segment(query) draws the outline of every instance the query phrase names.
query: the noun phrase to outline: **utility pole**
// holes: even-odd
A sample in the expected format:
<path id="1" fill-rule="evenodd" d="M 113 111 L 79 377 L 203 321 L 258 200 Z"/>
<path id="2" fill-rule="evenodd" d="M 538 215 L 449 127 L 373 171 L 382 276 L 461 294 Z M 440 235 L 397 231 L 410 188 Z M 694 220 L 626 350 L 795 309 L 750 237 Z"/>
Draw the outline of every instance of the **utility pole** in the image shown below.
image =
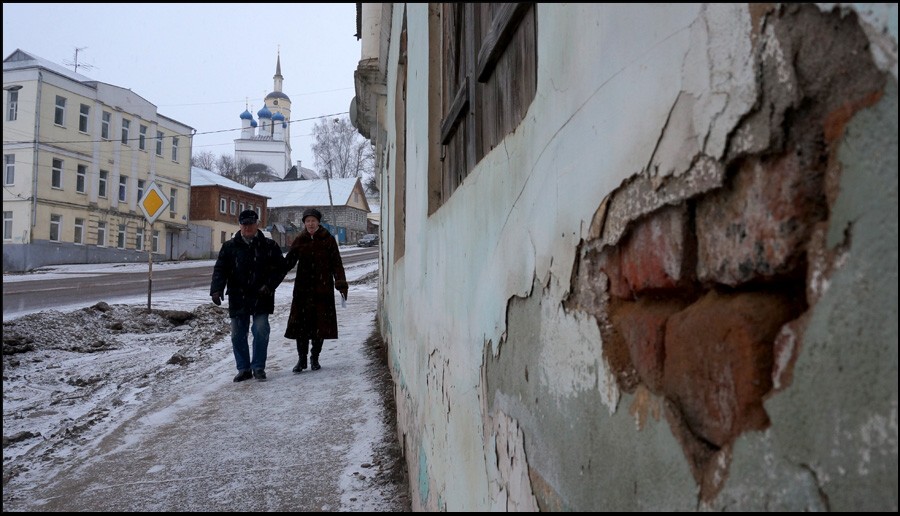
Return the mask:
<path id="1" fill-rule="evenodd" d="M 328 190 L 329 200 L 331 211 L 332 224 L 335 229 L 335 234 L 337 231 L 337 221 L 335 216 L 334 207 L 330 185 L 331 166 L 330 165 L 332 160 L 330 158 L 326 164 L 326 182 Z M 337 239 L 338 237 L 337 233 L 335 236 Z"/>

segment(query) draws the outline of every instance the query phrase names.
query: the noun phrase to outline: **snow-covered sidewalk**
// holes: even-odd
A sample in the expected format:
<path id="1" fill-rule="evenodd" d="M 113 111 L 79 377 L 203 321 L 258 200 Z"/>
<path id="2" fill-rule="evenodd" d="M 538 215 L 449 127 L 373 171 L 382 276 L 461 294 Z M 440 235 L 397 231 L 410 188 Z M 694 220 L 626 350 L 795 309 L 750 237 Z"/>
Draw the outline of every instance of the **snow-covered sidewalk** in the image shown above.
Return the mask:
<path id="1" fill-rule="evenodd" d="M 384 369 L 373 355 L 374 319 L 377 300 L 376 263 L 346 267 L 351 286 L 347 307 L 338 309 L 340 339 L 324 343 L 321 371 L 290 372 L 296 360 L 295 342 L 282 338 L 289 309 L 292 283 L 284 282 L 276 292 L 276 312 L 272 317 L 266 381 L 235 383 L 226 307 L 213 307 L 204 288 L 170 293 L 154 298 L 155 314 L 142 313 L 142 300 L 67 311 L 45 311 L 4 322 L 4 511 L 381 511 L 408 510 L 407 494 L 391 418 L 385 409 Z"/>

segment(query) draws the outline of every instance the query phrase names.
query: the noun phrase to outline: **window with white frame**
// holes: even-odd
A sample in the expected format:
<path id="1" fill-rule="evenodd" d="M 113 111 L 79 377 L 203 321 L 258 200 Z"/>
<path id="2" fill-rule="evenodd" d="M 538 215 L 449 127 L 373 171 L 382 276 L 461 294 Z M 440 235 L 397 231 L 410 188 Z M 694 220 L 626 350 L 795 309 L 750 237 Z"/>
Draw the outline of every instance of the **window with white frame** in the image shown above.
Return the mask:
<path id="1" fill-rule="evenodd" d="M 159 231 L 153 229 L 152 234 L 152 238 L 151 251 L 155 253 L 160 251 L 159 250 Z"/>
<path id="2" fill-rule="evenodd" d="M 156 155 L 161 157 L 163 154 L 163 140 L 164 136 L 161 131 L 156 131 Z"/>
<path id="3" fill-rule="evenodd" d="M 13 185 L 15 182 L 15 154 L 8 154 L 4 156 L 4 185 Z"/>
<path id="4" fill-rule="evenodd" d="M 139 150 L 146 151 L 146 140 L 148 129 L 147 125 L 139 125 Z"/>
<path id="5" fill-rule="evenodd" d="M 177 198 L 177 188 L 170 188 L 170 194 L 169 211 L 174 214 L 176 212 Z"/>
<path id="6" fill-rule="evenodd" d="M 17 120 L 18 91 L 19 90 L 8 90 L 7 95 L 7 102 L 6 121 L 13 121 Z"/>
<path id="7" fill-rule="evenodd" d="M 100 170 L 98 189 L 98 196 L 103 198 L 107 198 L 107 184 L 109 172 L 105 170 Z"/>
<path id="8" fill-rule="evenodd" d="M 118 226 L 117 247 L 120 249 L 124 249 L 126 240 L 126 224 L 119 224 Z"/>
<path id="9" fill-rule="evenodd" d="M 59 241 L 60 237 L 61 215 L 55 214 L 51 214 L 50 219 L 50 224 L 49 241 Z"/>
<path id="10" fill-rule="evenodd" d="M 231 200 L 230 203 L 230 214 L 232 215 L 236 215 L 237 213 L 237 204 L 235 200 Z"/>
<path id="11" fill-rule="evenodd" d="M 51 187 L 55 189 L 61 189 L 62 187 L 63 159 L 52 158 L 51 181 Z"/>
<path id="12" fill-rule="evenodd" d="M 107 222 L 98 222 L 97 237 L 97 246 L 102 247 L 106 247 L 106 234 Z"/>
<path id="13" fill-rule="evenodd" d="M 7 241 L 12 239 L 13 215 L 13 211 L 3 211 L 3 240 Z"/>
<path id="14" fill-rule="evenodd" d="M 258 206 L 257 206 L 255 211 L 256 211 L 258 219 L 262 220 L 261 219 L 261 208 Z"/>
<path id="15" fill-rule="evenodd" d="M 144 195 L 145 185 L 145 180 L 138 180 L 137 183 L 137 198 L 139 202 L 143 197 Z"/>
<path id="16" fill-rule="evenodd" d="M 79 131 L 83 133 L 87 133 L 89 128 L 89 120 L 90 106 L 85 104 L 81 104 L 80 106 L 79 127 Z"/>
<path id="17" fill-rule="evenodd" d="M 178 152 L 179 138 L 173 136 L 172 141 L 172 151 L 171 155 L 173 163 L 178 161 Z"/>
<path id="18" fill-rule="evenodd" d="M 135 249 L 141 252 L 144 248 L 144 241 L 143 243 L 144 235 L 144 229 L 141 227 L 137 227 L 135 234 Z"/>
<path id="19" fill-rule="evenodd" d="M 54 124 L 61 126 L 65 126 L 66 98 L 61 96 L 56 96 L 55 105 Z"/>
<path id="20" fill-rule="evenodd" d="M 82 164 L 77 165 L 76 180 L 76 192 L 82 194 L 86 192 L 86 184 L 87 166 Z"/>
<path id="21" fill-rule="evenodd" d="M 74 244 L 84 244 L 84 218 L 75 218 L 74 227 Z"/>
<path id="22" fill-rule="evenodd" d="M 104 140 L 109 140 L 110 136 L 111 112 L 104 111 L 102 112 L 101 129 L 101 138 Z"/>
<path id="23" fill-rule="evenodd" d="M 246 210 L 245 205 L 242 201 L 240 204 L 240 212 L 242 212 Z"/>
<path id="24" fill-rule="evenodd" d="M 128 180 L 127 176 L 120 176 L 119 181 L 119 188 L 118 197 L 120 202 L 125 202 L 127 199 L 127 184 Z"/>
<path id="25" fill-rule="evenodd" d="M 122 144 L 126 145 L 130 144 L 129 143 L 130 120 L 122 118 L 121 142 Z"/>
<path id="26" fill-rule="evenodd" d="M 227 213 L 227 202 L 226 198 L 222 197 L 221 199 L 220 197 L 220 205 L 219 210 L 220 208 L 220 213 L 225 214 Z"/>

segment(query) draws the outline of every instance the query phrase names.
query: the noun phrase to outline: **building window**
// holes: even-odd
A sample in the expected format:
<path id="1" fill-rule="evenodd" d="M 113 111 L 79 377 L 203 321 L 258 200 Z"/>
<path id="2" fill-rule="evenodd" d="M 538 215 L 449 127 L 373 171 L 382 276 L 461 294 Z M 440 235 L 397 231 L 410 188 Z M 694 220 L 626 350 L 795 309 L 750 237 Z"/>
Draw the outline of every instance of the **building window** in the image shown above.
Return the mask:
<path id="1" fill-rule="evenodd" d="M 177 199 L 177 188 L 170 188 L 170 195 L 169 210 L 173 215 L 176 211 Z"/>
<path id="2" fill-rule="evenodd" d="M 145 180 L 138 180 L 137 183 L 137 198 L 139 202 L 143 197 L 144 195 L 145 184 Z"/>
<path id="3" fill-rule="evenodd" d="M 7 100 L 8 104 L 6 114 L 6 121 L 13 121 L 17 120 L 18 90 L 8 90 L 7 96 Z"/>
<path id="4" fill-rule="evenodd" d="M 482 158 L 518 127 L 535 96 L 537 80 L 536 9 L 534 3 L 443 3 L 440 8 L 440 20 L 436 22 L 441 30 L 439 55 L 435 56 L 441 63 L 441 84 L 434 88 L 441 98 L 439 119 L 440 141 L 442 149 L 440 162 L 435 164 L 435 173 L 428 176 L 435 196 L 429 199 L 429 214 L 443 204 Z M 508 91 L 510 85 L 516 85 L 515 91 Z"/>
<path id="5" fill-rule="evenodd" d="M 120 176 L 119 185 L 119 193 L 118 197 L 120 202 L 125 202 L 127 199 L 127 180 L 128 180 L 127 176 Z"/>
<path id="6" fill-rule="evenodd" d="M 106 198 L 107 196 L 107 187 L 108 175 L 109 175 L 108 171 L 100 170 L 99 182 L 98 189 L 98 193 L 99 197 Z"/>
<path id="7" fill-rule="evenodd" d="M 55 107 L 54 123 L 60 126 L 64 126 L 65 124 L 66 98 L 61 96 L 56 96 Z"/>
<path id="8" fill-rule="evenodd" d="M 97 246 L 102 247 L 106 247 L 106 222 L 98 222 L 97 239 Z"/>
<path id="9" fill-rule="evenodd" d="M 4 185 L 13 185 L 15 181 L 15 154 L 8 154 L 4 156 L 4 163 L 5 167 L 4 178 Z"/>
<path id="10" fill-rule="evenodd" d="M 161 157 L 163 154 L 163 134 L 161 131 L 157 131 L 156 136 L 157 139 L 156 144 L 156 155 Z"/>
<path id="11" fill-rule="evenodd" d="M 173 163 L 178 161 L 178 152 L 179 138 L 173 136 L 172 141 L 172 151 L 171 155 Z"/>
<path id="12" fill-rule="evenodd" d="M 119 224 L 118 229 L 117 246 L 120 250 L 125 248 L 126 234 L 126 224 Z"/>
<path id="13" fill-rule="evenodd" d="M 220 198 L 220 205 L 219 210 L 220 208 L 220 213 L 225 214 L 227 213 L 227 203 L 226 199 L 224 197 Z"/>
<path id="14" fill-rule="evenodd" d="M 77 165 L 76 180 L 76 193 L 85 193 L 86 178 L 87 170 L 87 166 L 82 164 Z"/>
<path id="15" fill-rule="evenodd" d="M 246 211 L 245 210 L 245 203 L 241 202 L 240 205 L 240 212 Z"/>
<path id="16" fill-rule="evenodd" d="M 83 133 L 87 133 L 89 129 L 89 119 L 90 107 L 89 105 L 81 104 L 80 106 L 79 131 Z"/>
<path id="17" fill-rule="evenodd" d="M 146 125 L 140 125 L 139 130 L 139 149 L 143 151 L 146 150 L 146 139 L 148 128 Z"/>
<path id="18" fill-rule="evenodd" d="M 129 140 L 130 120 L 126 119 L 122 119 L 121 144 L 128 145 Z"/>
<path id="19" fill-rule="evenodd" d="M 57 189 L 62 189 L 62 183 L 63 160 L 55 158 L 52 160 L 51 179 L 51 187 Z"/>
<path id="20" fill-rule="evenodd" d="M 155 230 L 153 231 L 152 232 L 152 240 L 151 251 L 155 253 L 159 252 L 159 231 Z"/>
<path id="21" fill-rule="evenodd" d="M 13 217 L 13 211 L 3 211 L 3 240 L 7 241 L 12 239 Z"/>
<path id="22" fill-rule="evenodd" d="M 262 220 L 261 215 L 261 210 L 259 206 L 257 206 L 255 210 L 257 214 L 258 219 L 261 220 Z"/>
<path id="23" fill-rule="evenodd" d="M 59 241 L 60 235 L 61 215 L 55 214 L 51 214 L 50 219 L 50 226 L 49 241 Z"/>
<path id="24" fill-rule="evenodd" d="M 84 218 L 75 218 L 74 229 L 74 244 L 84 244 Z"/>
<path id="25" fill-rule="evenodd" d="M 144 248 L 144 244 L 143 242 L 144 236 L 144 231 L 142 227 L 137 227 L 135 235 L 135 249 L 141 252 Z"/>
<path id="26" fill-rule="evenodd" d="M 232 215 L 236 215 L 237 213 L 237 204 L 235 200 L 230 201 L 230 214 Z"/>
<path id="27" fill-rule="evenodd" d="M 104 140 L 109 140 L 110 136 L 111 113 L 106 111 L 102 111 L 101 130 L 101 138 Z"/>

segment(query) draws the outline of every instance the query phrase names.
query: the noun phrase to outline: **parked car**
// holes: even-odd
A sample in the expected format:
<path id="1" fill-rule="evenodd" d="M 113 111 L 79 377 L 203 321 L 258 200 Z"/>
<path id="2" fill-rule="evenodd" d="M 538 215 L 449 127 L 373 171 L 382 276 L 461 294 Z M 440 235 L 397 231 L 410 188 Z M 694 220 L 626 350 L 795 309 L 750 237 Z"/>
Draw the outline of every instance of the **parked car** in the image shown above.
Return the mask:
<path id="1" fill-rule="evenodd" d="M 375 234 L 364 234 L 360 239 L 357 244 L 358 246 L 363 247 L 370 247 L 378 245 L 378 236 Z"/>

